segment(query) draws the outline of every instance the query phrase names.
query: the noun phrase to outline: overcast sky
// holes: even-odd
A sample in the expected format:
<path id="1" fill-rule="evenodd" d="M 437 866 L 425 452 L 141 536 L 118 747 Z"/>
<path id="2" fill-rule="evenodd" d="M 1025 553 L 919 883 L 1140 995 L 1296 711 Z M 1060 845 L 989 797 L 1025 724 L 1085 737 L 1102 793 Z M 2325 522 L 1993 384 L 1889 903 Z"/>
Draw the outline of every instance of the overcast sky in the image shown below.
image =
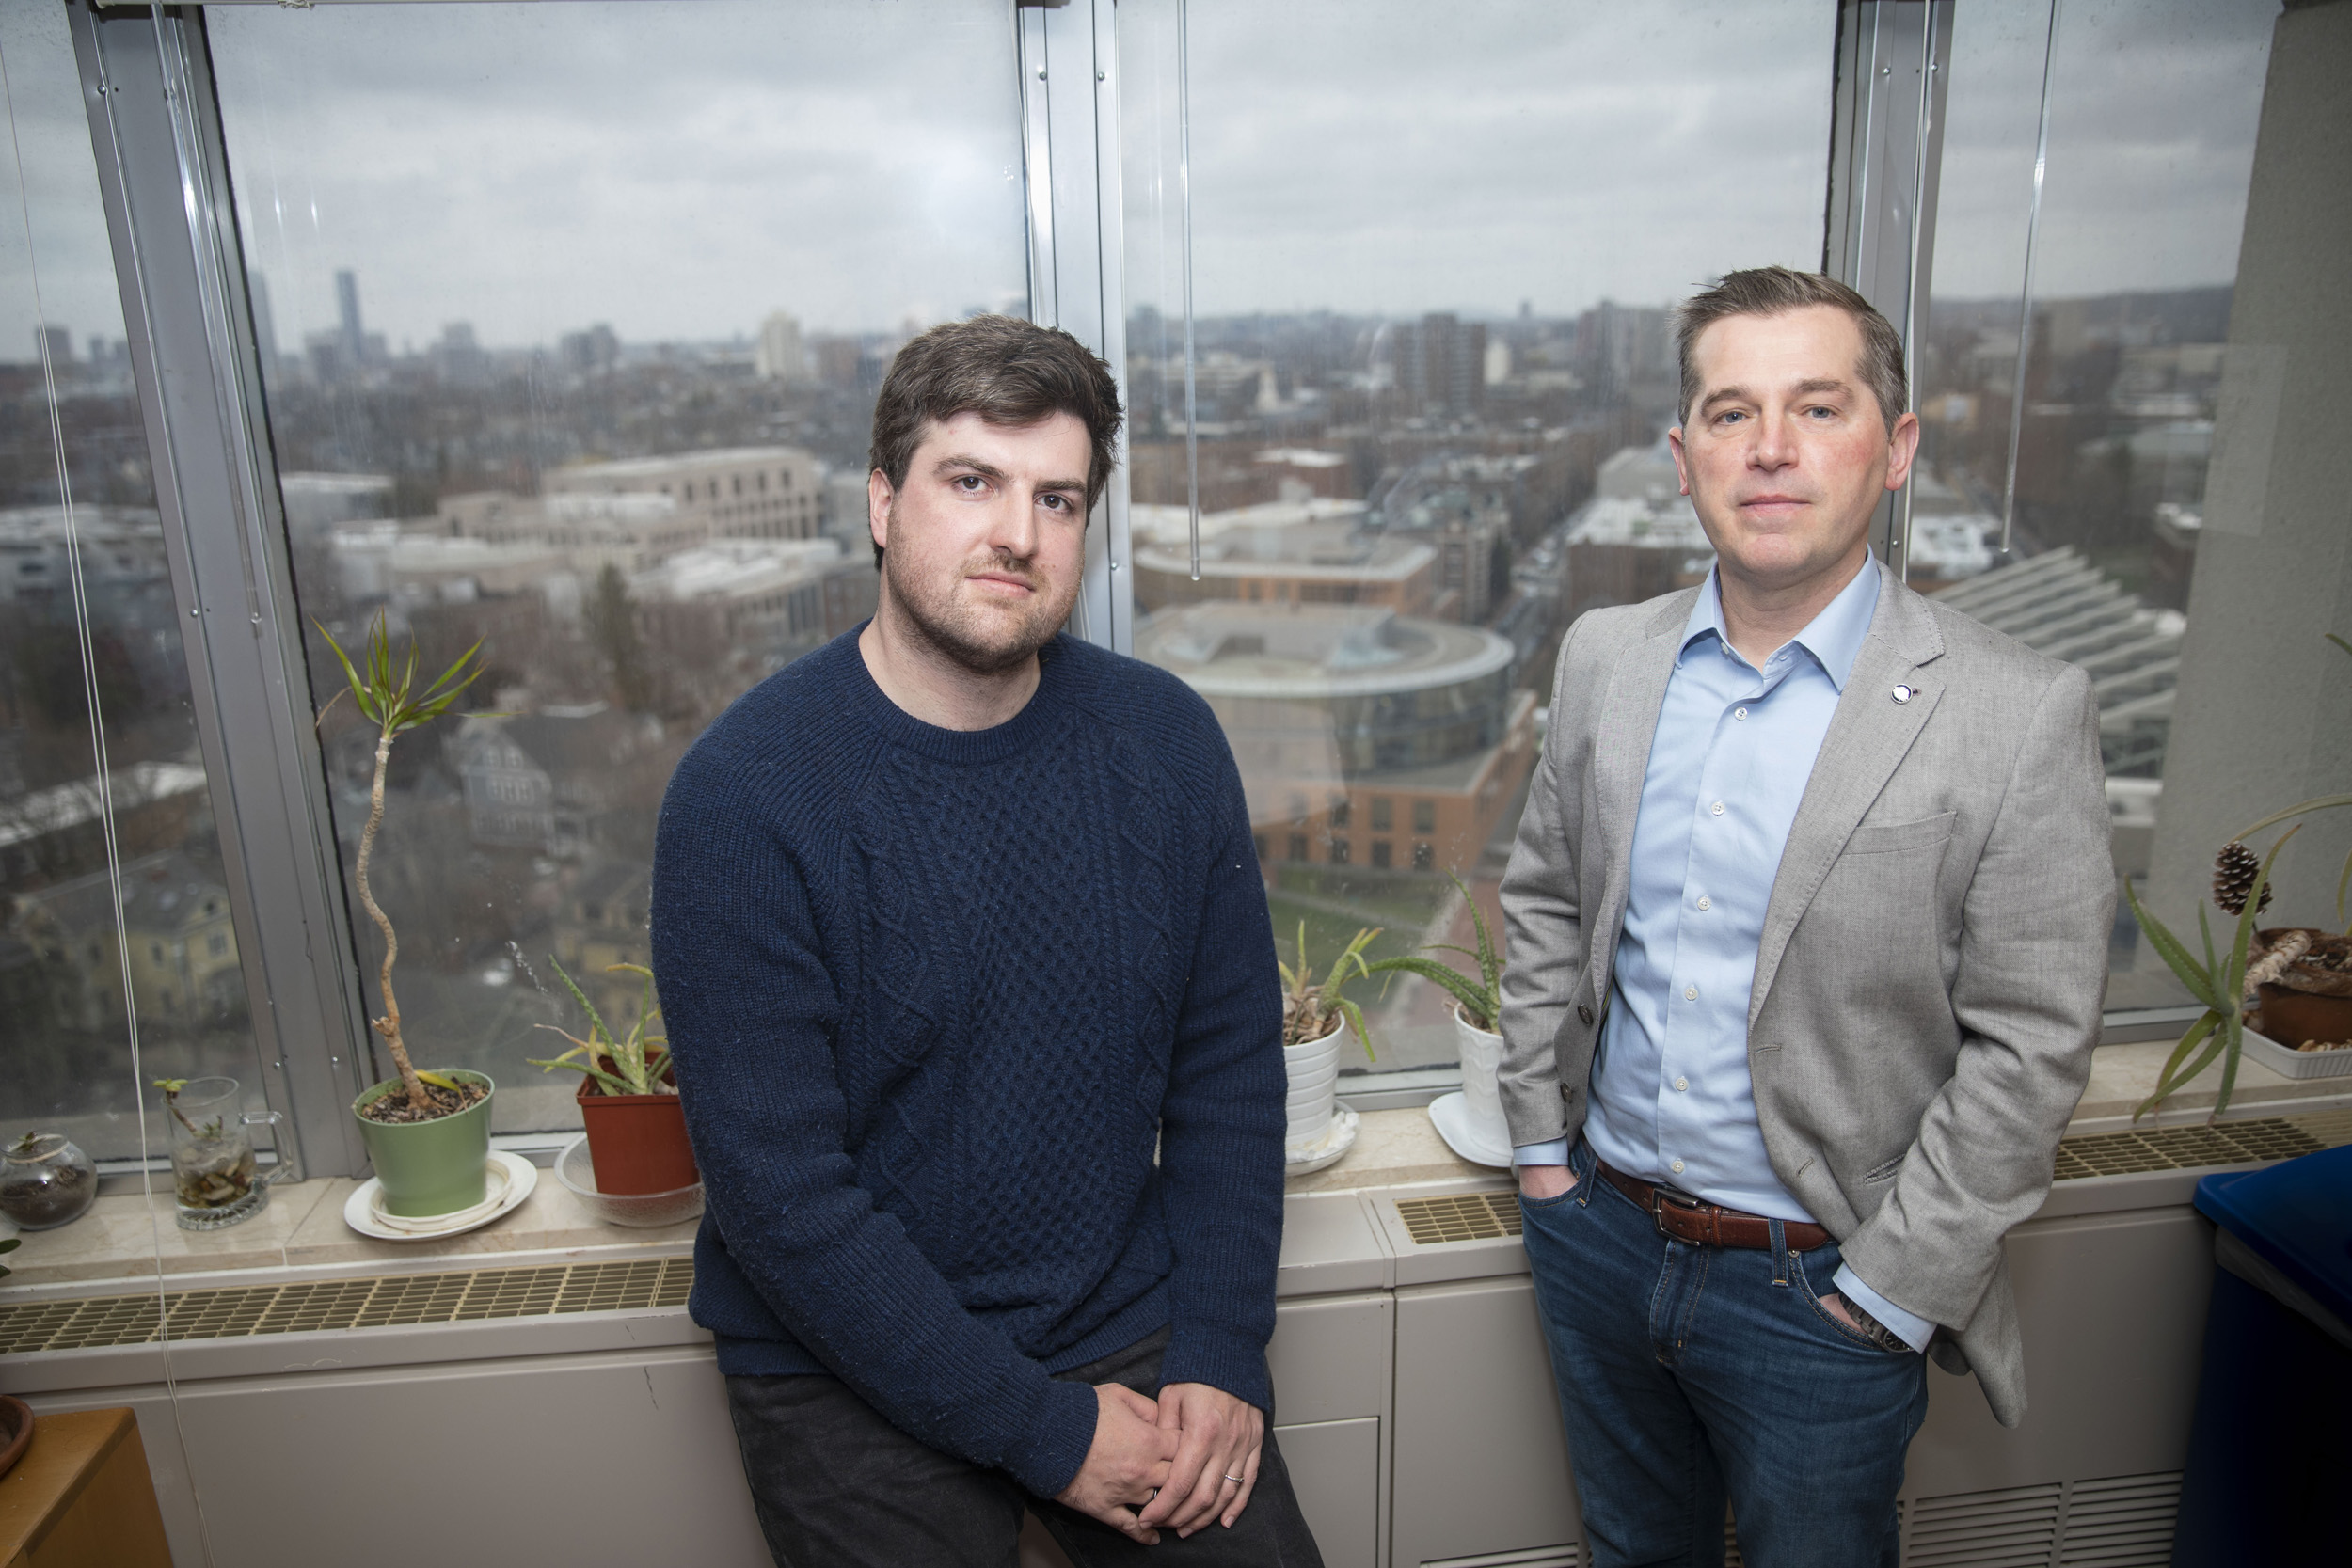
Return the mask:
<path id="1" fill-rule="evenodd" d="M 419 347 L 460 319 L 492 345 L 532 344 L 602 320 L 628 340 L 725 337 L 784 308 L 816 331 L 881 327 L 1021 301 L 1024 278 L 1014 55 L 1003 0 L 840 0 L 783 4 L 677 3 L 212 8 L 208 14 L 249 262 L 268 277 L 280 345 L 334 325 L 333 272 L 356 269 L 368 327 Z M 1197 305 L 1205 314 L 1260 309 L 1574 312 L 1599 298 L 1663 303 L 1726 265 L 1820 261 L 1835 9 L 1828 0 L 1193 0 L 1190 16 Z M 2274 0 L 2066 0 L 2037 292 L 2046 295 L 2229 281 L 2235 256 Z M 2011 294 L 2020 283 L 2047 0 L 1974 0 L 1959 8 L 1936 268 L 1939 295 Z M 86 337 L 121 329 L 61 7 L 8 3 L 0 26 L 47 316 Z M 1172 268 L 1172 0 L 1129 0 L 1121 7 L 1132 299 L 1177 303 Z M 14 159 L 0 168 L 0 359 L 24 354 L 34 316 Z"/>

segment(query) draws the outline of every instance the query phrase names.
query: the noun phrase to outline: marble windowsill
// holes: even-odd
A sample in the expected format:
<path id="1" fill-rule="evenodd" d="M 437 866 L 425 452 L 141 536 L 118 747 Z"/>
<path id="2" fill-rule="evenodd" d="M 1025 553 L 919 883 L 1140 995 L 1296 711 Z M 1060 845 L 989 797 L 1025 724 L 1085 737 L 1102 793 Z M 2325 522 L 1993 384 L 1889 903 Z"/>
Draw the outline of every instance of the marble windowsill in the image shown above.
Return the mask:
<path id="1" fill-rule="evenodd" d="M 358 1235 L 343 1223 L 342 1209 L 358 1183 L 350 1179 L 319 1180 L 275 1188 L 269 1208 L 240 1226 L 215 1232 L 181 1231 L 172 1221 L 170 1193 L 101 1196 L 90 1213 L 64 1228 L 24 1235 L 22 1248 L 5 1259 L 14 1272 L 0 1288 L 0 1301 L 62 1287 L 85 1291 L 92 1283 L 265 1269 L 429 1264 L 439 1259 L 471 1267 L 497 1262 L 565 1262 L 684 1254 L 691 1245 L 694 1221 L 653 1230 L 612 1227 L 596 1219 L 548 1172 L 543 1171 L 531 1196 L 512 1213 L 482 1229 L 438 1242 L 389 1243 Z M 1290 1194 L 1320 1194 L 1470 1179 L 1502 1182 L 1504 1173 L 1461 1161 L 1440 1140 L 1423 1109 L 1363 1112 L 1356 1146 L 1335 1166 L 1288 1181 Z M 2095 1055 L 2090 1081 L 2072 1125 L 2081 1133 L 2128 1127 L 2130 1112 L 2152 1088 L 2171 1043 L 2162 1040 L 2103 1047 Z M 2249 1060 L 2242 1064 L 2230 1117 L 2275 1115 L 2352 1098 L 2352 1077 L 2288 1080 Z M 2217 1074 L 2209 1072 L 2143 1125 L 2202 1121 L 2216 1099 Z"/>

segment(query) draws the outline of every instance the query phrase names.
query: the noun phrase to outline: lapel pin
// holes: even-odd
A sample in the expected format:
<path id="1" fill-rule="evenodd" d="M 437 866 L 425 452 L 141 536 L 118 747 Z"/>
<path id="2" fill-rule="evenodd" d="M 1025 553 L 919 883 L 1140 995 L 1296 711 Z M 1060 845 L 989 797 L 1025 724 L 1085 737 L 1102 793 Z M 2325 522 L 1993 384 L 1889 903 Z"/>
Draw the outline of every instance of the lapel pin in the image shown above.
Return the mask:
<path id="1" fill-rule="evenodd" d="M 1892 689 L 1893 700 L 1899 705 L 1909 702 L 1914 694 L 1914 689 L 1906 684 L 1898 684 Z"/>

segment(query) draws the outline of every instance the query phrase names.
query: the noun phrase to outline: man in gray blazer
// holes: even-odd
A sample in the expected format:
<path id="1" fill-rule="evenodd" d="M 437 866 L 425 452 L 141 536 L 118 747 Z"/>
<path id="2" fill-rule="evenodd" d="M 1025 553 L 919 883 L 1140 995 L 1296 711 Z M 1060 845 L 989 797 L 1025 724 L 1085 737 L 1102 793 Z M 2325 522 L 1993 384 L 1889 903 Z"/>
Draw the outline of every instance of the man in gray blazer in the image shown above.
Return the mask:
<path id="1" fill-rule="evenodd" d="M 1903 1452 L 1925 1414 L 1924 1352 L 1950 1371 L 1974 1370 L 1998 1419 L 2013 1426 L 2026 1407 L 2021 1346 L 2001 1239 L 2041 1205 L 2097 1035 L 2115 897 L 2093 697 L 2087 676 L 1910 592 L 1867 548 L 1876 504 L 1905 481 L 1917 442 L 1897 334 L 1858 294 L 1825 277 L 1773 268 L 1731 274 L 1680 311 L 1681 424 L 1668 440 L 1718 561 L 1701 588 L 1579 618 L 1561 647 L 1547 736 L 1502 894 L 1508 932 L 1501 1091 L 1518 1151 L 1524 1229 L 1596 1564 L 1721 1563 L 1726 1494 L 1751 1564 L 1895 1564 Z"/>

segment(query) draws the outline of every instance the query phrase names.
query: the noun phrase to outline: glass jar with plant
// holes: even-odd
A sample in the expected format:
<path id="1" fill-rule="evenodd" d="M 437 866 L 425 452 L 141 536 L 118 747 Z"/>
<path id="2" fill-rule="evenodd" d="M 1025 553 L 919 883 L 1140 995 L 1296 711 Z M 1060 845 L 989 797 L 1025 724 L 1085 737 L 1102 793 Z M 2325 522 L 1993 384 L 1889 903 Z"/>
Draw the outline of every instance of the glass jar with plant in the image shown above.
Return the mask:
<path id="1" fill-rule="evenodd" d="M 29 1131 L 8 1144 L 0 1159 L 0 1212 L 24 1231 L 40 1231 L 67 1225 L 89 1210 L 97 1196 L 98 1176 L 93 1163 L 81 1148 L 60 1133 Z"/>

